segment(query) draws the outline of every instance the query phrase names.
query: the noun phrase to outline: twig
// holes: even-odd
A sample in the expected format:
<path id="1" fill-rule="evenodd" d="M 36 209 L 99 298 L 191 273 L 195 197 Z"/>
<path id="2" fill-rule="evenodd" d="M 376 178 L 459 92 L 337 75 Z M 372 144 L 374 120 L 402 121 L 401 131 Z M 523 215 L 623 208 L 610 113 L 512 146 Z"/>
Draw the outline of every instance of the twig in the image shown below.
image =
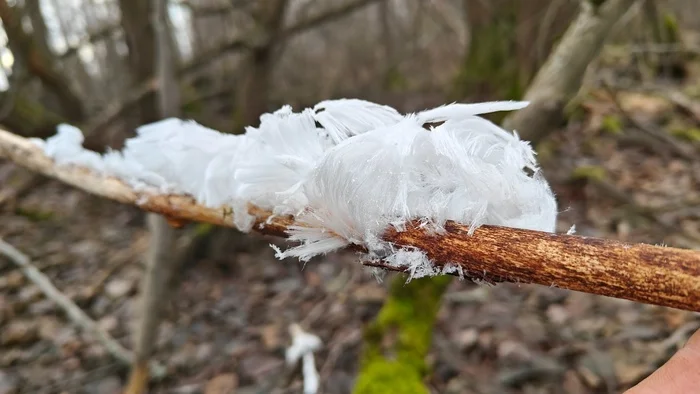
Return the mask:
<path id="1" fill-rule="evenodd" d="M 85 146 L 90 149 L 99 150 L 103 147 L 104 143 L 100 139 L 100 132 L 119 118 L 122 114 L 135 105 L 144 97 L 155 92 L 158 87 L 158 81 L 154 78 L 146 81 L 137 86 L 122 97 L 108 104 L 97 114 L 86 121 L 82 128 L 87 136 Z"/>
<path id="2" fill-rule="evenodd" d="M 353 330 L 350 334 L 344 335 L 336 335 L 329 343 L 331 346 L 325 361 L 319 373 L 321 382 L 325 382 L 329 381 L 330 375 L 333 370 L 338 359 L 347 346 L 348 346 L 354 342 L 359 342 L 362 338 L 362 331 L 358 329 L 359 330 Z"/>
<path id="3" fill-rule="evenodd" d="M 85 291 L 81 292 L 81 298 L 84 300 L 90 300 L 100 293 L 101 293 L 110 277 L 124 267 L 125 263 L 133 257 L 133 253 L 127 251 L 121 254 L 117 254 L 116 258 L 111 259 L 110 264 L 105 269 L 101 271 L 96 279 L 92 280 L 89 287 Z"/>
<path id="4" fill-rule="evenodd" d="M 418 226 L 408 226 L 404 233 L 389 229 L 381 238 L 400 247 L 416 248 L 425 252 L 434 264 L 441 268 L 448 263 L 458 266 L 466 277 L 545 285 L 640 302 L 700 312 L 700 252 L 667 247 L 624 243 L 618 241 L 491 226 L 482 226 L 469 236 L 469 226 L 447 221 L 443 234 L 435 235 Z M 181 195 L 164 195 L 146 191 L 137 191 L 118 179 L 102 176 L 83 168 L 71 166 L 57 166 L 35 143 L 0 129 L 0 156 L 32 170 L 54 178 L 90 193 L 156 213 L 182 220 L 204 222 L 233 228 L 230 209 L 214 209 L 197 204 L 192 197 Z M 255 219 L 254 229 L 264 234 L 286 236 L 288 227 L 292 225 L 300 226 L 291 216 L 272 217 L 269 211 L 250 205 L 247 210 Z M 365 263 L 389 270 L 403 271 L 403 267 L 397 267 L 381 262 Z M 364 250 L 358 244 L 355 249 Z"/>
<path id="5" fill-rule="evenodd" d="M 668 353 L 673 350 L 673 348 L 680 345 L 684 341 L 696 330 L 700 328 L 700 321 L 690 321 L 677 328 L 673 333 L 661 342 L 654 344 L 653 349 L 657 351 L 663 360 L 668 359 Z"/>
<path id="6" fill-rule="evenodd" d="M 685 146 L 673 137 L 657 130 L 639 120 L 627 111 L 624 108 L 620 102 L 617 93 L 610 86 L 610 85 L 604 82 L 603 86 L 609 95 L 613 103 L 618 111 L 639 130 L 659 141 L 667 144 L 678 155 L 689 160 L 696 160 L 696 155 Z"/>
<path id="7" fill-rule="evenodd" d="M 39 288 L 46 296 L 64 310 L 71 321 L 87 332 L 93 335 L 99 343 L 105 347 L 110 354 L 124 364 L 129 365 L 133 357 L 132 353 L 122 346 L 74 303 L 51 283 L 50 279 L 35 267 L 27 256 L 0 238 L 0 253 L 8 258 L 19 267 L 23 274 Z M 165 368 L 157 363 L 152 363 L 151 366 L 152 373 L 161 376 L 165 375 Z"/>
<path id="8" fill-rule="evenodd" d="M 322 25 L 344 17 L 366 6 L 381 0 L 355 0 L 332 9 L 322 12 L 283 29 L 277 37 L 275 37 L 277 44 L 288 40 L 300 34 Z M 239 37 L 227 42 L 216 48 L 197 55 L 195 60 L 183 67 L 180 71 L 181 75 L 191 74 L 212 63 L 226 55 L 250 49 L 255 46 L 255 42 L 264 41 L 267 37 L 261 37 L 259 32 L 255 31 L 247 36 Z"/>

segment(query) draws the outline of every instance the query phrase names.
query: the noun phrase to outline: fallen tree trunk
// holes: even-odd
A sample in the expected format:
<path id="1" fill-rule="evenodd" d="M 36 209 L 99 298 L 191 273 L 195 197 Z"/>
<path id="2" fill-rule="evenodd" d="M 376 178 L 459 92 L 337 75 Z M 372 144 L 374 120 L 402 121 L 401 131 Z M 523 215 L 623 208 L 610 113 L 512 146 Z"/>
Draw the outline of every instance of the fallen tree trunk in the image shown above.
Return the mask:
<path id="1" fill-rule="evenodd" d="M 383 239 L 403 247 L 414 247 L 424 251 L 436 265 L 453 264 L 459 266 L 466 277 L 489 281 L 539 284 L 674 308 L 700 312 L 700 251 L 696 251 L 642 244 L 627 244 L 618 241 L 482 225 L 473 235 L 468 235 L 468 227 L 448 221 L 445 233 L 437 235 L 429 233 L 417 226 L 410 226 L 402 232 L 390 229 L 383 235 Z M 144 191 L 137 191 L 118 179 L 102 176 L 83 168 L 71 166 L 57 166 L 34 142 L 0 129 L 0 158 L 5 158 L 31 170 L 59 180 L 95 195 L 136 206 L 145 211 L 158 213 L 175 220 L 204 222 L 233 228 L 232 212 L 228 208 L 213 209 L 198 204 L 192 197 L 180 195 L 161 195 Z M 249 205 L 249 211 L 255 218 L 255 230 L 262 233 L 284 237 L 289 226 L 298 225 L 291 216 L 271 218 L 271 212 Z M 403 268 L 375 262 L 366 264 L 402 272 Z"/>

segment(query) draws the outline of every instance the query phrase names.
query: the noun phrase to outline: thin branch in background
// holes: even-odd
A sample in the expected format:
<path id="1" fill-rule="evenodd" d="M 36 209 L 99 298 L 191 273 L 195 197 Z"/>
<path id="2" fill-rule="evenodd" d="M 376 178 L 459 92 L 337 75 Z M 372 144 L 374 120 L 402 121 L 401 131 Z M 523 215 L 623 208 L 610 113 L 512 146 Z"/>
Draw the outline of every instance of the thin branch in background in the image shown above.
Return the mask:
<path id="1" fill-rule="evenodd" d="M 130 365 L 134 355 L 128 350 L 122 346 L 83 311 L 69 298 L 59 290 L 51 283 L 50 279 L 35 267 L 27 256 L 5 241 L 0 238 L 0 254 L 4 256 L 17 265 L 24 275 L 39 288 L 46 297 L 57 304 L 65 312 L 67 316 L 72 322 L 91 335 L 114 357 L 123 364 Z M 165 368 L 159 364 L 155 363 L 150 364 L 151 373 L 157 376 L 163 376 L 165 372 Z"/>
<path id="2" fill-rule="evenodd" d="M 121 29 L 121 24 L 116 24 L 112 25 L 107 25 L 96 31 L 88 33 L 85 38 L 75 45 L 70 47 L 58 56 L 64 60 L 73 56 L 77 55 L 81 48 L 91 44 L 95 44 L 101 41 L 109 39 L 113 35 L 118 33 Z"/>
<path id="3" fill-rule="evenodd" d="M 276 39 L 277 44 L 292 38 L 297 35 L 322 25 L 342 18 L 370 4 L 385 0 L 355 0 L 333 9 L 322 12 L 283 29 Z M 258 45 L 259 42 L 269 39 L 271 37 L 262 37 L 256 32 L 247 36 L 239 37 L 201 54 L 197 55 L 196 59 L 183 67 L 180 71 L 181 74 L 191 74 L 227 55 L 245 50 L 248 50 Z"/>
<path id="4" fill-rule="evenodd" d="M 130 109 L 137 105 L 142 99 L 150 94 L 154 94 L 158 87 L 158 82 L 154 77 L 138 85 L 128 92 L 125 96 L 113 101 L 104 107 L 104 109 L 94 116 L 93 116 L 85 122 L 83 128 L 87 137 L 85 144 L 86 148 L 98 151 L 102 150 L 104 146 L 104 129 L 119 119 Z"/>
<path id="5" fill-rule="evenodd" d="M 683 144 L 672 136 L 658 130 L 652 126 L 644 123 L 628 112 L 620 102 L 617 92 L 612 89 L 610 85 L 604 82 L 603 86 L 610 97 L 617 110 L 631 123 L 640 131 L 648 135 L 658 141 L 668 145 L 673 151 L 677 155 L 691 161 L 695 161 L 698 156 L 693 151 L 693 146 Z"/>

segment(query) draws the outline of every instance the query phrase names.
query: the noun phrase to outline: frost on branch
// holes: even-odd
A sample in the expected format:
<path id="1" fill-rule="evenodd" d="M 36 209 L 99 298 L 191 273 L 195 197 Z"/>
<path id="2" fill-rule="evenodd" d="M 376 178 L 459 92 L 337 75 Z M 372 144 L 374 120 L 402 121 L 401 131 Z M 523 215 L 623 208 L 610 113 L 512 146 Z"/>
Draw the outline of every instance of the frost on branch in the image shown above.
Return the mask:
<path id="1" fill-rule="evenodd" d="M 392 108 L 360 100 L 345 99 L 325 101 L 295 114 L 289 106 L 262 116 L 259 128 L 248 127 L 244 135 L 226 135 L 189 121 L 170 118 L 140 127 L 135 137 L 127 141 L 123 150 L 101 155 L 82 149 L 82 132 L 72 126 L 60 125 L 57 135 L 45 141 L 35 140 L 58 165 L 81 165 L 105 175 L 118 177 L 135 188 L 162 193 L 190 194 L 201 204 L 215 208 L 226 206 L 234 208 L 234 224 L 242 231 L 250 231 L 254 221 L 246 207 L 251 204 L 279 215 L 294 215 L 296 225 L 288 229 L 291 240 L 298 241 L 299 245 L 277 253 L 278 258 L 295 257 L 305 260 L 353 244 L 365 247 L 368 259 L 382 259 L 386 263 L 405 269 L 413 278 L 446 273 L 461 274 L 454 265 L 433 266 L 423 251 L 399 249 L 381 239 L 382 233 L 391 226 L 399 230 L 409 221 L 419 220 L 426 228 L 438 233 L 447 219 L 468 225 L 472 231 L 484 224 L 553 232 L 556 216 L 555 199 L 537 164 L 529 143 L 478 115 L 491 112 L 522 109 L 526 102 L 497 102 L 448 105 L 413 114 L 402 115 Z"/>

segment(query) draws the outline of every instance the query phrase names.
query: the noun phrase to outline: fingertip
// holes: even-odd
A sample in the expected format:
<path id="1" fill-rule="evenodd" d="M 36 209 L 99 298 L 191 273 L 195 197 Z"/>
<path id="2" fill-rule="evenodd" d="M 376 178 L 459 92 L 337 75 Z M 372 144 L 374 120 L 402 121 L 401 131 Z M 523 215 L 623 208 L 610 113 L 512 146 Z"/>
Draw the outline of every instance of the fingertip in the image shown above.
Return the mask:
<path id="1" fill-rule="evenodd" d="M 697 330 L 681 349 L 675 354 L 660 368 L 653 373 L 647 378 L 626 392 L 625 394 L 655 394 L 672 393 L 674 394 L 697 393 L 698 387 L 700 380 L 700 330 Z"/>

